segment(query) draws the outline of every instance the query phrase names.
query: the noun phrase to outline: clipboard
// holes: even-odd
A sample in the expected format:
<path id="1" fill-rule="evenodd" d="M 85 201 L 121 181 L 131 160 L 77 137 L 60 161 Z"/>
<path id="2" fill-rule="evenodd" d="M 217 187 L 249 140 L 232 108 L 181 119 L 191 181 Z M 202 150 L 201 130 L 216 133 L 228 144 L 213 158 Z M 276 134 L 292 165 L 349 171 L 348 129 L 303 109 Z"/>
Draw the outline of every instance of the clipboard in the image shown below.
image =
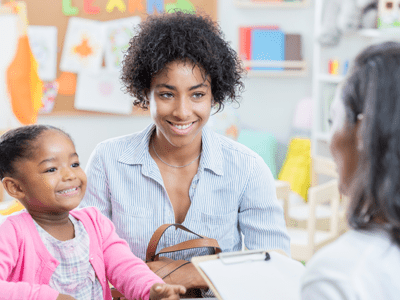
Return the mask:
<path id="1" fill-rule="evenodd" d="M 237 252 L 223 253 L 215 255 L 193 257 L 191 261 L 204 279 L 218 300 L 239 300 L 243 299 L 264 300 L 273 300 L 284 299 L 295 300 L 300 299 L 300 280 L 305 269 L 304 265 L 299 262 L 292 259 L 282 252 L 277 251 L 255 250 L 249 250 Z"/>

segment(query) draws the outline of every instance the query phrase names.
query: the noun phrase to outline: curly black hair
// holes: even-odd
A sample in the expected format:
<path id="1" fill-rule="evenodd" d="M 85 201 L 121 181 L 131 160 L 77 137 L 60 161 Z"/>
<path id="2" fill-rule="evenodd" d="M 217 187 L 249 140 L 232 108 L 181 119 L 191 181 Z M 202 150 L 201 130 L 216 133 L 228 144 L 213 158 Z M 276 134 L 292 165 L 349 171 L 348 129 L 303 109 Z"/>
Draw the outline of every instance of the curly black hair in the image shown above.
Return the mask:
<path id="1" fill-rule="evenodd" d="M 63 134 L 72 141 L 70 135 L 56 127 L 48 125 L 39 125 L 35 124 L 35 125 L 22 126 L 8 131 L 1 136 L 0 137 L 0 181 L 6 176 L 13 176 L 17 173 L 14 167 L 15 162 L 25 159 L 29 159 L 34 156 L 37 146 L 35 142 L 40 136 L 40 135 L 46 131 L 51 130 L 57 131 Z"/>
<path id="2" fill-rule="evenodd" d="M 151 81 L 154 75 L 161 71 L 169 63 L 175 61 L 189 61 L 200 68 L 211 81 L 211 90 L 215 104 L 222 110 L 226 101 L 235 102 L 239 99 L 239 94 L 244 88 L 242 77 L 245 71 L 237 54 L 231 47 L 228 42 L 224 40 L 224 36 L 218 24 L 205 15 L 186 13 L 180 11 L 158 15 L 150 15 L 138 26 L 136 34 L 131 40 L 122 62 L 122 81 L 125 86 L 125 91 L 135 98 L 132 104 L 147 109 L 148 103 L 146 95 L 150 88 Z"/>

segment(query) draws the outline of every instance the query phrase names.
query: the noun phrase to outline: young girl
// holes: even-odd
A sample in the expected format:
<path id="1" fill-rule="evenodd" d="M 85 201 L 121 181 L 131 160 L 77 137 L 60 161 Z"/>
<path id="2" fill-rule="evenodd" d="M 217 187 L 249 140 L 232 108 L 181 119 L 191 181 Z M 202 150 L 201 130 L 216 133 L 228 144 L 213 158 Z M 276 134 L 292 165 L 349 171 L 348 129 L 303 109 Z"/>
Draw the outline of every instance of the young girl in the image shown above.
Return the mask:
<path id="1" fill-rule="evenodd" d="M 177 285 L 167 285 L 149 269 L 143 261 L 132 254 L 127 243 L 116 235 L 113 224 L 95 208 L 87 208 L 80 210 L 74 210 L 79 204 L 84 195 L 86 187 L 86 175 L 80 167 L 74 144 L 66 133 L 54 127 L 41 125 L 32 125 L 9 131 L 0 137 L 0 177 L 7 192 L 22 203 L 27 211 L 9 217 L 0 227 L 0 299 L 69 299 L 112 299 L 108 280 L 129 299 L 179 299 L 179 293 L 185 293 L 185 288 Z"/>

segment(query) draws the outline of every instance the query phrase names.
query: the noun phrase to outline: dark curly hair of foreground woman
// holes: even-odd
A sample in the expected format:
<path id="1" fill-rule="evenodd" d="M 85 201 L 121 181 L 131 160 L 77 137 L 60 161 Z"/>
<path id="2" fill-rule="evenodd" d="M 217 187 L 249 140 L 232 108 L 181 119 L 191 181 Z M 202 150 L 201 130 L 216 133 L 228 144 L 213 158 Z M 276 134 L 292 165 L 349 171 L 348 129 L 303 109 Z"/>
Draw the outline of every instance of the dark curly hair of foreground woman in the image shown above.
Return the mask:
<path id="1" fill-rule="evenodd" d="M 146 93 L 150 88 L 152 77 L 169 63 L 175 61 L 189 61 L 205 72 L 205 76 L 209 76 L 211 83 L 211 89 L 215 103 L 222 109 L 226 101 L 234 102 L 239 98 L 239 94 L 243 89 L 242 75 L 244 70 L 237 54 L 224 39 L 224 36 L 218 24 L 212 21 L 209 16 L 196 15 L 180 12 L 158 15 L 151 15 L 139 25 L 136 35 L 131 39 L 129 47 L 122 63 L 122 80 L 128 93 L 135 98 L 133 104 L 148 109 Z"/>

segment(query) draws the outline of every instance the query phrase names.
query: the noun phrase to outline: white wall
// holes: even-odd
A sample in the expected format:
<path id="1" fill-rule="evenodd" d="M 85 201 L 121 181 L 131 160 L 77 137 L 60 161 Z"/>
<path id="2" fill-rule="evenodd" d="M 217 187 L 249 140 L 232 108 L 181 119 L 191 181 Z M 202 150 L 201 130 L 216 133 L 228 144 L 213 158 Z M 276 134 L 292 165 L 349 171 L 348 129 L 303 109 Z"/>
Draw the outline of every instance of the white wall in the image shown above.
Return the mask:
<path id="1" fill-rule="evenodd" d="M 290 138 L 292 120 L 296 104 L 301 99 L 311 95 L 311 71 L 308 77 L 278 78 L 249 78 L 245 80 L 246 89 L 242 96 L 241 106 L 238 111 L 242 126 L 266 130 L 274 134 L 280 143 L 280 152 L 277 159 L 278 171 L 286 153 L 286 146 Z M 300 9 L 241 9 L 234 5 L 234 0 L 218 0 L 219 22 L 227 40 L 231 42 L 236 50 L 238 46 L 238 36 L 239 26 L 252 25 L 268 25 L 275 24 L 280 26 L 285 32 L 296 33 L 301 33 L 303 37 L 303 54 L 309 65 L 309 70 L 311 70 L 313 26 L 314 15 L 313 6 Z M 41 116 L 37 122 L 41 124 L 49 124 L 60 127 L 69 133 L 74 139 L 83 167 L 85 167 L 90 154 L 97 143 L 111 137 L 128 134 L 142 129 L 152 121 L 149 117 L 108 117 L 104 116 L 88 117 L 55 117 Z"/>

